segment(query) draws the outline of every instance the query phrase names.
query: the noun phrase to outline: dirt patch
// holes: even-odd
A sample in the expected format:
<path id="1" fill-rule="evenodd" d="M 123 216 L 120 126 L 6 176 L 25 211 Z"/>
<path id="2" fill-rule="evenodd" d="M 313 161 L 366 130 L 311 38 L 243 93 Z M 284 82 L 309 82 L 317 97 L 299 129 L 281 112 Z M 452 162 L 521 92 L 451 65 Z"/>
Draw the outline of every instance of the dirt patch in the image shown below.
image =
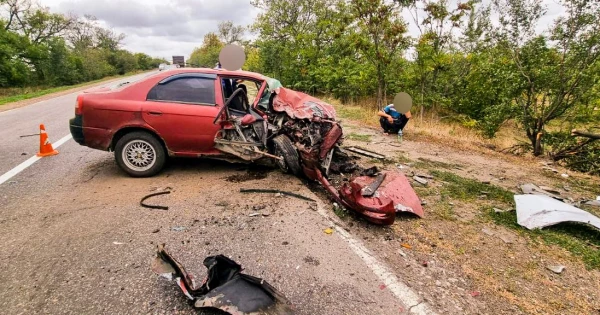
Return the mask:
<path id="1" fill-rule="evenodd" d="M 543 160 L 530 158 L 522 159 L 480 148 L 468 149 L 462 146 L 448 146 L 435 142 L 423 141 L 423 137 L 407 134 L 401 144 L 393 137 L 386 137 L 374 129 L 352 125 L 353 132 L 371 135 L 371 142 L 367 144 L 359 140 L 347 139 L 345 146 L 362 145 L 367 149 L 385 155 L 387 160 L 382 161 L 362 157 L 358 162 L 365 167 L 375 165 L 383 169 L 403 171 L 409 177 L 418 174 L 429 174 L 433 176 L 426 187 L 413 182 L 414 188 L 421 199 L 426 201 L 424 219 L 400 216 L 391 227 L 379 227 L 365 222 L 351 213 L 331 206 L 331 210 L 347 223 L 352 234 L 357 235 L 403 279 L 416 291 L 420 292 L 440 313 L 455 314 L 590 314 L 600 311 L 600 271 L 593 268 L 595 254 L 599 250 L 593 241 L 586 245 L 585 239 L 568 242 L 570 238 L 578 236 L 568 227 L 551 228 L 538 233 L 524 229 L 517 224 L 514 211 L 496 213 L 493 208 L 514 210 L 513 195 L 520 192 L 519 185 L 529 183 L 557 188 L 565 196 L 576 200 L 580 198 L 596 198 L 599 178 L 570 172 L 555 166 L 560 173 L 543 171 Z M 560 274 L 556 274 L 546 268 L 550 265 L 563 265 L 567 268 Z M 569 173 L 569 178 L 562 178 L 561 173 Z M 582 229 L 591 234 L 591 229 Z"/>
<path id="2" fill-rule="evenodd" d="M 311 265 L 318 266 L 320 265 L 320 261 L 317 259 L 311 256 L 307 256 L 303 259 L 304 261 L 304 262 Z"/>
<path id="3" fill-rule="evenodd" d="M 273 169 L 261 168 L 250 168 L 244 173 L 240 174 L 236 174 L 225 177 L 225 181 L 236 183 L 244 182 L 254 180 L 259 180 L 264 179 L 268 177 L 269 172 L 273 171 Z"/>

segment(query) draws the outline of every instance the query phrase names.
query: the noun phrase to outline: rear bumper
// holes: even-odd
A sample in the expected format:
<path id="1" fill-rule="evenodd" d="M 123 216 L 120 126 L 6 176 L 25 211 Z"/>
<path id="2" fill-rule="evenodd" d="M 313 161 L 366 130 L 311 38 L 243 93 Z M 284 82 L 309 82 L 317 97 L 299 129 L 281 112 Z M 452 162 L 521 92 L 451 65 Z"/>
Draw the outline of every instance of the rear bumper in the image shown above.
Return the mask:
<path id="1" fill-rule="evenodd" d="M 75 117 L 69 120 L 69 122 L 70 132 L 73 138 L 77 143 L 81 145 L 85 145 L 85 141 L 83 131 L 82 120 L 82 116 L 80 115 L 76 115 Z"/>

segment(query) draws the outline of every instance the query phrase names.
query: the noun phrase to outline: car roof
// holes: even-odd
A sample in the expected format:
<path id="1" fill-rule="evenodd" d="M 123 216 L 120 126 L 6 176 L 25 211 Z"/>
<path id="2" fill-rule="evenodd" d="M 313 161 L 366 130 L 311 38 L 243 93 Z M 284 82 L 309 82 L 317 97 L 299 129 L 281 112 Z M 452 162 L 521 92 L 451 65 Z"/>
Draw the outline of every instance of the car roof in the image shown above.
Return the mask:
<path id="1" fill-rule="evenodd" d="M 233 71 L 221 69 L 201 68 L 176 68 L 170 69 L 165 71 L 164 73 L 168 73 L 170 75 L 182 74 L 187 73 L 197 73 L 212 74 L 230 76 L 241 76 L 248 77 L 256 79 L 265 80 L 266 78 L 265 76 L 259 73 L 240 70 Z"/>

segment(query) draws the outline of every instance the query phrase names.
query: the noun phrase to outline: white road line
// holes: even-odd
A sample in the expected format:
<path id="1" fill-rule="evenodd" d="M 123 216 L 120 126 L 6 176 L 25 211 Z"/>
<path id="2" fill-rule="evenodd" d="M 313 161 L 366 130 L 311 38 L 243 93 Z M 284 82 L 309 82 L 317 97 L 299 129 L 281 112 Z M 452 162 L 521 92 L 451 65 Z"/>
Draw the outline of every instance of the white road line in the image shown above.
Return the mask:
<path id="1" fill-rule="evenodd" d="M 335 228 L 341 238 L 346 241 L 355 254 L 360 257 L 363 261 L 396 297 L 408 308 L 408 312 L 412 314 L 425 315 L 433 315 L 437 313 L 425 302 L 420 298 L 418 294 L 405 284 L 399 280 L 389 268 L 384 263 L 380 262 L 370 250 L 365 247 L 362 243 L 341 227 L 335 222 L 336 220 L 329 216 L 328 212 L 321 206 L 321 202 L 318 202 L 317 211 L 320 215 L 327 219 Z"/>
<path id="2" fill-rule="evenodd" d="M 65 143 L 71 139 L 72 139 L 72 135 L 70 133 L 59 140 L 55 143 L 53 143 L 53 148 L 55 148 L 55 149 Z"/>
<path id="3" fill-rule="evenodd" d="M 33 164 L 42 158 L 35 155 L 4 174 L 0 178 L 0 185 L 7 181 L 25 169 Z M 72 135 L 68 134 L 59 140 L 55 143 L 53 143 L 53 148 L 57 148 L 68 141 L 68 140 L 72 139 Z"/>

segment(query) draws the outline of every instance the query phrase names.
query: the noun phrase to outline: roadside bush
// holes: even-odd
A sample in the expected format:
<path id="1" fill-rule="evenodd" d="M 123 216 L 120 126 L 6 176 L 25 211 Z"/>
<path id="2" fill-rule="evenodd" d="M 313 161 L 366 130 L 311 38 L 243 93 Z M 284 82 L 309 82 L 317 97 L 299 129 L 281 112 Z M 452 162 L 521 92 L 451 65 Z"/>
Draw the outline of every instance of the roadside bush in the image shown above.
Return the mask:
<path id="1" fill-rule="evenodd" d="M 546 135 L 546 142 L 551 148 L 550 155 L 554 160 L 559 162 L 570 169 L 594 175 L 600 175 L 600 141 L 596 140 L 579 137 L 573 137 L 567 132 L 554 132 Z"/>

